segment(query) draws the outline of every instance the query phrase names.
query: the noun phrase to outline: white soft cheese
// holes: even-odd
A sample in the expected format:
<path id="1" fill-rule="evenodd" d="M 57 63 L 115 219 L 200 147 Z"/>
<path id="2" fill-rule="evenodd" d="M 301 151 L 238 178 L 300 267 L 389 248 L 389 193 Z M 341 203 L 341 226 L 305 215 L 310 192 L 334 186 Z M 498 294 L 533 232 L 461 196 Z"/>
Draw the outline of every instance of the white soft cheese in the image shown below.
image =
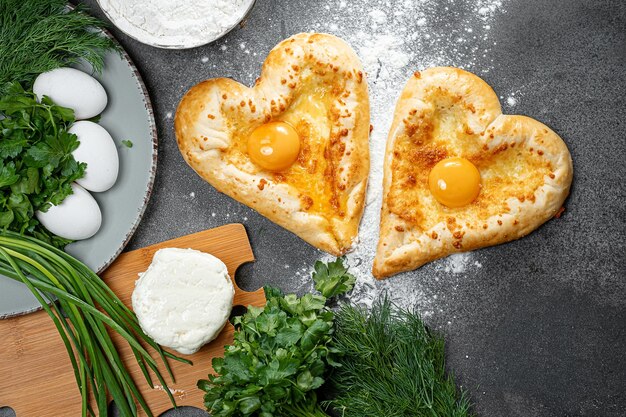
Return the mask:
<path id="1" fill-rule="evenodd" d="M 216 338 L 224 326 L 231 312 L 234 294 L 234 288 L 224 263 L 210 254 L 191 249 L 166 248 L 156 252 L 147 271 L 141 274 L 132 296 L 132 304 L 142 329 L 160 345 L 172 348 L 183 354 L 194 354 L 203 345 Z"/>

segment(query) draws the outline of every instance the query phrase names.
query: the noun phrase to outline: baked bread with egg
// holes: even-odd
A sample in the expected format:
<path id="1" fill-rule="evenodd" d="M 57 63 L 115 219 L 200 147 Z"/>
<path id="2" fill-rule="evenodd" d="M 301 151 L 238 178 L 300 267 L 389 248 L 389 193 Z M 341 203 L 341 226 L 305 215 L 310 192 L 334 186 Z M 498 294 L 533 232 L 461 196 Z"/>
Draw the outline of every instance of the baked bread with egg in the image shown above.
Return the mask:
<path id="1" fill-rule="evenodd" d="M 356 237 L 363 209 L 369 168 L 369 152 L 368 143 L 370 123 L 368 90 L 362 66 L 354 51 L 339 38 L 326 34 L 302 33 L 282 41 L 269 53 L 254 87 L 250 88 L 230 79 L 222 78 L 206 80 L 190 89 L 179 104 L 175 119 L 175 130 L 179 148 L 186 162 L 202 177 L 219 191 L 250 207 L 320 249 L 338 256 L 348 250 Z"/>
<path id="2" fill-rule="evenodd" d="M 572 161 L 567 146 L 557 134 L 545 125 L 529 117 L 502 114 L 498 98 L 490 86 L 476 75 L 456 68 L 433 68 L 414 74 L 405 87 L 397 104 L 387 143 L 384 165 L 383 202 L 381 211 L 380 236 L 372 272 L 378 279 L 414 269 L 426 263 L 451 254 L 503 243 L 522 237 L 559 213 L 569 192 L 573 173 Z"/>

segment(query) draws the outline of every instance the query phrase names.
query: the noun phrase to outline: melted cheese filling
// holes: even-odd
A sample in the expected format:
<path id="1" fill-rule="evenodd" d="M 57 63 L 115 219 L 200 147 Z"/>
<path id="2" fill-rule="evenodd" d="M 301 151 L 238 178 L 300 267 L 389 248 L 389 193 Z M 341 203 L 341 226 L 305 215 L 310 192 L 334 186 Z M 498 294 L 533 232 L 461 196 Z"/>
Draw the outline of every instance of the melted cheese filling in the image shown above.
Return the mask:
<path id="1" fill-rule="evenodd" d="M 281 114 L 272 120 L 287 122 L 295 128 L 301 140 L 300 153 L 295 163 L 287 169 L 278 173 L 267 173 L 267 179 L 277 183 L 286 183 L 298 190 L 298 196 L 305 211 L 319 214 L 325 217 L 344 216 L 345 198 L 338 197 L 336 186 L 336 172 L 331 143 L 333 102 L 336 100 L 335 89 L 333 85 L 314 86 L 305 80 L 296 97 Z M 247 152 L 247 138 L 258 125 L 243 122 L 234 117 L 227 117 L 232 121 L 230 128 L 233 133 L 233 145 L 224 152 L 228 162 L 249 173 L 254 174 L 259 172 L 258 167 L 253 166 Z"/>
<path id="2" fill-rule="evenodd" d="M 392 180 L 388 197 L 388 209 L 421 233 L 441 222 L 451 222 L 462 221 L 467 228 L 481 227 L 489 217 L 511 211 L 505 200 L 516 196 L 520 201 L 533 200 L 535 191 L 544 184 L 544 176 L 552 174 L 552 166 L 536 153 L 520 144 L 486 151 L 482 147 L 483 142 L 478 139 L 479 132 L 473 133 L 467 126 L 467 107 L 459 100 L 438 90 L 434 110 L 426 110 L 405 119 L 405 132 L 396 138 L 391 166 Z M 451 208 L 440 205 L 430 191 L 428 184 L 429 173 L 435 164 L 444 159 L 455 156 L 466 158 L 477 167 L 480 173 L 482 189 L 478 197 L 469 205 L 457 208 Z"/>

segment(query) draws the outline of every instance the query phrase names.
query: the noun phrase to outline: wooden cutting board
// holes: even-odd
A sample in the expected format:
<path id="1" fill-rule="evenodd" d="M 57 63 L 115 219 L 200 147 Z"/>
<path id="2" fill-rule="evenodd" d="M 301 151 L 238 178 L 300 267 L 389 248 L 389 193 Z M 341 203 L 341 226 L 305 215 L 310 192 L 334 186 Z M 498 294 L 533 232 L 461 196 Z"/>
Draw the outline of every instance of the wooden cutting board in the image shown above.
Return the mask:
<path id="1" fill-rule="evenodd" d="M 46 312 L 41 311 L 27 315 L 0 321 L 0 407 L 9 406 L 15 410 L 17 417 L 79 417 L 81 413 L 81 399 L 68 356 L 56 329 Z M 240 224 L 232 224 L 182 237 L 123 254 L 100 276 L 112 288 L 124 303 L 130 306 L 130 299 L 138 273 L 146 270 L 156 250 L 167 247 L 192 248 L 213 254 L 225 263 L 232 279 L 239 265 L 255 260 L 244 226 Z M 196 388 L 198 379 L 205 379 L 211 370 L 211 358 L 223 355 L 223 346 L 232 342 L 234 330 L 232 324 L 228 323 L 218 338 L 195 354 L 184 356 L 194 362 L 193 366 L 170 360 L 176 383 L 169 381 L 163 366 L 159 367 L 174 393 L 178 405 L 188 405 L 203 408 L 203 392 Z M 162 387 L 149 388 L 127 344 L 119 337 L 115 337 L 116 344 L 141 391 L 155 416 L 171 408 L 171 404 Z M 255 292 L 244 292 L 235 284 L 234 306 L 264 305 L 265 299 L 262 288 Z"/>

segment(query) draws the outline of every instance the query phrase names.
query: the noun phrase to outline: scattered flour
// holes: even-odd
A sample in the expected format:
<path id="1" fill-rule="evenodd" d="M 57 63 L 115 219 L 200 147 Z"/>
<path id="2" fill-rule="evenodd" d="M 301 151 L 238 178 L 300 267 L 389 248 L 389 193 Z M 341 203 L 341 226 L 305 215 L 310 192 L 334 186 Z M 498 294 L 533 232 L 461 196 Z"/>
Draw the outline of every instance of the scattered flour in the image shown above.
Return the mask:
<path id="1" fill-rule="evenodd" d="M 466 252 L 464 253 L 459 253 L 451 255 L 443 259 L 443 261 L 438 263 L 436 267 L 443 268 L 444 271 L 448 273 L 459 274 L 466 273 L 471 263 L 472 257 L 471 253 Z"/>
<path id="2" fill-rule="evenodd" d="M 474 10 L 480 18 L 484 21 L 491 19 L 494 15 L 502 7 L 503 3 L 502 1 L 490 1 L 476 1 L 474 5 Z"/>
<path id="3" fill-rule="evenodd" d="M 387 16 L 385 12 L 379 9 L 373 9 L 368 13 L 371 19 L 374 24 L 380 25 L 384 24 L 387 20 Z"/>
<path id="4" fill-rule="evenodd" d="M 517 99 L 515 97 L 511 96 L 509 96 L 506 100 L 507 105 L 511 107 L 514 107 L 517 103 Z"/>
<path id="5" fill-rule="evenodd" d="M 436 291 L 444 285 L 451 293 L 466 274 L 482 266 L 474 253 L 457 254 L 422 267 L 414 276 L 380 281 L 373 278 L 371 270 L 377 244 L 380 208 L 382 197 L 383 160 L 387 135 L 392 120 L 395 103 L 406 81 L 414 71 L 435 66 L 454 66 L 467 69 L 479 75 L 487 74 L 493 67 L 489 55 L 494 42 L 489 38 L 492 22 L 503 10 L 503 1 L 487 0 L 455 0 L 454 13 L 446 5 L 451 1 L 425 0 L 373 1 L 365 15 L 358 5 L 335 0 L 326 0 L 326 9 L 332 11 L 338 7 L 348 9 L 336 17 L 332 12 L 322 14 L 314 29 L 334 34 L 346 40 L 358 52 L 367 73 L 370 92 L 372 133 L 370 139 L 371 168 L 366 206 L 360 229 L 359 241 L 347 256 L 347 260 L 358 279 L 350 298 L 352 302 L 368 307 L 385 291 L 400 305 L 407 308 L 416 308 L 426 318 L 443 312 L 442 306 L 448 299 Z M 302 281 L 303 286 L 310 285 L 310 267 L 305 267 L 298 276 Z"/>
<path id="6" fill-rule="evenodd" d="M 535 80 L 521 85 L 517 85 L 506 94 L 501 96 L 500 97 L 501 102 L 509 108 L 512 108 L 519 105 L 520 101 L 524 96 L 530 92 L 532 95 L 532 92 L 541 87 L 541 80 Z"/>
<path id="7" fill-rule="evenodd" d="M 404 40 L 400 37 L 385 33 L 376 35 L 370 40 L 364 32 L 360 32 L 358 35 L 365 37 L 363 43 L 357 50 L 366 69 L 375 70 L 375 74 L 380 78 L 380 71 L 398 70 L 407 66 L 410 61 L 410 56 L 404 51 Z"/>

